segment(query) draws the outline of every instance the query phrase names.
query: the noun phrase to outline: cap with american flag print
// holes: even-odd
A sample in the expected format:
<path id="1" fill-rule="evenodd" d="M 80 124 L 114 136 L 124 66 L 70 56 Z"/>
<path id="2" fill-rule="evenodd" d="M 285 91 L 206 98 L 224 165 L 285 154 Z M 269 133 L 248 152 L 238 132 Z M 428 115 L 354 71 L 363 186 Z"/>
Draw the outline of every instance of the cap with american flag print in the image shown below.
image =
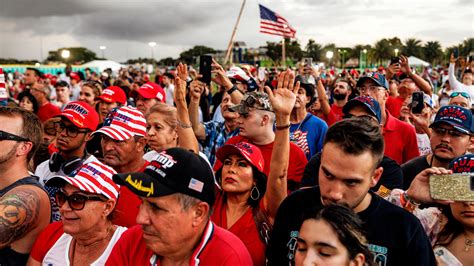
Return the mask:
<path id="1" fill-rule="evenodd" d="M 109 113 L 105 119 L 102 127 L 92 134 L 100 133 L 104 134 L 111 138 L 115 140 L 122 141 L 128 140 L 134 136 L 145 136 L 146 132 L 146 121 L 144 116 L 139 110 L 134 107 L 128 106 L 124 106 L 115 108 L 111 111 Z"/>
<path id="2" fill-rule="evenodd" d="M 67 183 L 85 192 L 103 195 L 107 198 L 117 200 L 119 193 L 119 186 L 113 182 L 112 177 L 116 172 L 115 170 L 99 161 L 95 161 L 82 165 L 72 176 L 55 176 L 49 179 L 46 183 L 48 186 L 55 187 L 63 187 Z"/>

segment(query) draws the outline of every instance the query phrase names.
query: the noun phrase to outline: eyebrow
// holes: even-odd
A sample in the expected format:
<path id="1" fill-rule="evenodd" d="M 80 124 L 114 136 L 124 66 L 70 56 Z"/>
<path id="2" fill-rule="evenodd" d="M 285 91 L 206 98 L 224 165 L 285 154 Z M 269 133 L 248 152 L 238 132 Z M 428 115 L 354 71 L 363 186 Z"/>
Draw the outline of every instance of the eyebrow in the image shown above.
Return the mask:
<path id="1" fill-rule="evenodd" d="M 336 247 L 330 244 L 325 242 L 316 241 L 312 243 L 311 242 L 311 246 L 315 247 L 319 246 L 326 247 L 334 249 L 338 249 Z M 299 237 L 297 239 L 297 243 L 306 244 L 307 246 L 307 242 L 303 239 Z"/>
<path id="2" fill-rule="evenodd" d="M 321 168 L 326 175 L 331 176 L 335 178 L 340 179 L 344 181 L 350 181 L 359 183 L 363 180 L 362 178 L 354 177 L 348 177 L 346 178 L 342 177 L 338 177 L 331 173 L 325 166 L 321 165 Z"/>

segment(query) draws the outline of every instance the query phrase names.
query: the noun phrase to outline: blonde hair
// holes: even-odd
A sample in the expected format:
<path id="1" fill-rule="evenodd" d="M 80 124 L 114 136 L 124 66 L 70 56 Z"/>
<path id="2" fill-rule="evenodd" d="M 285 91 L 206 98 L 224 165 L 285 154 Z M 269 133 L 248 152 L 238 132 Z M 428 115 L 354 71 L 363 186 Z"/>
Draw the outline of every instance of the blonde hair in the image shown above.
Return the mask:
<path id="1" fill-rule="evenodd" d="M 165 116 L 164 121 L 167 124 L 173 129 L 177 129 L 177 108 L 166 104 L 161 102 L 158 102 L 158 103 L 152 106 L 146 115 L 146 119 L 148 120 L 148 117 L 153 113 L 157 113 L 161 114 Z"/>

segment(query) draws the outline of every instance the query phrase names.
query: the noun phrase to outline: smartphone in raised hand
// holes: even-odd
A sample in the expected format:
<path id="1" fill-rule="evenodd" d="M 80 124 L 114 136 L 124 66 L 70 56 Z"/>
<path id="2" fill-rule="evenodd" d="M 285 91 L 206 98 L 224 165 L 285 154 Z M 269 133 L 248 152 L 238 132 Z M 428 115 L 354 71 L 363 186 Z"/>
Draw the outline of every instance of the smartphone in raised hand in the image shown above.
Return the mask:
<path id="1" fill-rule="evenodd" d="M 199 61 L 200 65 L 199 66 L 199 74 L 201 75 L 201 79 L 200 77 L 199 80 L 207 84 L 210 84 L 211 80 L 212 59 L 212 56 L 206 55 L 201 55 Z"/>
<path id="2" fill-rule="evenodd" d="M 411 112 L 414 114 L 421 114 L 424 108 L 424 93 L 422 92 L 414 92 L 412 95 Z"/>

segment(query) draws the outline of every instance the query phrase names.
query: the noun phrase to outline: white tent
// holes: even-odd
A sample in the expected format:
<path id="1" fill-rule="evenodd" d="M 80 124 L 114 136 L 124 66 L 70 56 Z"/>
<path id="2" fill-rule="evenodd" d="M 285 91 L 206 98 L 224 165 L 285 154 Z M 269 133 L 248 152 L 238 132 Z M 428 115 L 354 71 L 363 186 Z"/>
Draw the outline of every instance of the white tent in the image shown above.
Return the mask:
<path id="1" fill-rule="evenodd" d="M 126 68 L 126 66 L 121 64 L 114 61 L 108 60 L 93 60 L 95 61 L 91 61 L 82 65 L 83 67 L 87 67 L 96 68 L 101 72 L 108 68 L 110 68 L 113 70 L 112 71 L 116 72 L 120 70 L 120 68 Z"/>
<path id="2" fill-rule="evenodd" d="M 408 56 L 409 65 L 414 66 L 425 66 L 425 67 L 430 65 L 429 63 L 425 61 L 414 56 L 410 56 L 409 58 Z"/>

